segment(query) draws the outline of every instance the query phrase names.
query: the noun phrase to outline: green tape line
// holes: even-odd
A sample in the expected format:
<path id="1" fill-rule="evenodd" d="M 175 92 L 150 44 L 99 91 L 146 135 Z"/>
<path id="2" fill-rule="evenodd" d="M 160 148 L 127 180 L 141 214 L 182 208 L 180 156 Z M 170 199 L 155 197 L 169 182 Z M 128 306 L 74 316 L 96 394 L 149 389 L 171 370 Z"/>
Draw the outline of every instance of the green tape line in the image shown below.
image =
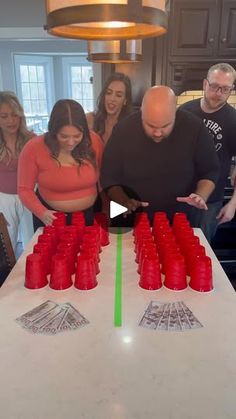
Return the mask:
<path id="1" fill-rule="evenodd" d="M 118 228 L 117 240 L 116 253 L 116 268 L 115 289 L 115 296 L 114 315 L 114 327 L 118 327 L 122 326 L 122 232 L 121 228 Z"/>

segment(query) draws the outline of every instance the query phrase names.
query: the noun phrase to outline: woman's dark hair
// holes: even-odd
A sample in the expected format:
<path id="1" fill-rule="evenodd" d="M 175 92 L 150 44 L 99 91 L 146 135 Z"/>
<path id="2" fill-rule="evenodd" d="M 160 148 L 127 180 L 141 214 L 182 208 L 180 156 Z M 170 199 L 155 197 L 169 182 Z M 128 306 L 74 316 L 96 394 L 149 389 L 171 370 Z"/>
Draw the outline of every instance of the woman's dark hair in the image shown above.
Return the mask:
<path id="1" fill-rule="evenodd" d="M 76 161 L 81 165 L 87 160 L 91 162 L 94 167 L 96 167 L 95 152 L 93 150 L 87 122 L 86 117 L 84 111 L 82 107 L 79 103 L 74 100 L 68 99 L 64 99 L 56 102 L 52 110 L 48 124 L 48 131 L 45 135 L 45 143 L 51 151 L 51 156 L 57 159 L 59 154 L 60 149 L 57 137 L 58 132 L 65 126 L 71 125 L 75 127 L 83 132 L 83 136 L 81 141 L 73 150 L 71 154 Z"/>
<path id="2" fill-rule="evenodd" d="M 105 104 L 105 96 L 108 88 L 110 84 L 114 81 L 119 81 L 125 84 L 125 95 L 126 103 L 122 108 L 118 118 L 118 122 L 120 120 L 132 112 L 132 92 L 131 83 L 129 77 L 123 73 L 115 72 L 107 79 L 98 98 L 97 103 L 97 110 L 95 114 L 94 121 L 94 131 L 98 133 L 99 135 L 103 135 L 105 131 L 105 122 L 107 115 Z"/>

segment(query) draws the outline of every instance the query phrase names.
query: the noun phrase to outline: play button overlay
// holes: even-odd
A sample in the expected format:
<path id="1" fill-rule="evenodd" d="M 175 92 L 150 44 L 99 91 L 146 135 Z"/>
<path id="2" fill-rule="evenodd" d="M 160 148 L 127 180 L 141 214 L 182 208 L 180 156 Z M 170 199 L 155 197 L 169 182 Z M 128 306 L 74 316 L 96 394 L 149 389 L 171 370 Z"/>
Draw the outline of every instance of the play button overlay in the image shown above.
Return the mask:
<path id="1" fill-rule="evenodd" d="M 128 209 L 122 205 L 118 204 L 117 202 L 111 201 L 110 204 L 110 218 L 112 219 L 128 211 Z"/>

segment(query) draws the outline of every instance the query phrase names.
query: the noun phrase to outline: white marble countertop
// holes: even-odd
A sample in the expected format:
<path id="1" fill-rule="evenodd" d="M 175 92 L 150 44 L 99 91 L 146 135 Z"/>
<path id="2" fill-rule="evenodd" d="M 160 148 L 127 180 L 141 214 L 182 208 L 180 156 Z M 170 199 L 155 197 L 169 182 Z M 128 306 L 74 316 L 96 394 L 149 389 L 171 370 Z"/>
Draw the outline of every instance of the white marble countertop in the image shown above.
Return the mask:
<path id="1" fill-rule="evenodd" d="M 115 419 L 221 419 L 236 418 L 236 294 L 201 232 L 197 230 L 202 243 L 207 247 L 207 253 L 213 258 L 214 292 L 201 294 L 188 289 L 181 292 L 174 292 L 163 288 L 157 291 L 147 291 L 139 288 L 131 233 L 123 234 L 123 324 L 119 329 L 113 326 L 116 236 L 110 234 L 111 244 L 103 249 L 100 266 L 99 283 L 95 289 L 88 291 L 79 291 L 73 287 L 64 291 L 56 291 L 46 287 L 40 290 L 31 290 L 24 288 L 25 257 L 33 245 L 34 239 L 19 260 L 0 291 L 1 367 L 0 415 L 4 419 Z M 59 303 L 70 302 L 90 321 L 89 325 L 80 329 L 52 336 L 34 335 L 26 331 L 14 321 L 17 317 L 48 299 Z M 138 323 L 150 300 L 170 302 L 183 300 L 204 327 L 199 329 L 182 332 L 155 331 L 139 327 Z"/>

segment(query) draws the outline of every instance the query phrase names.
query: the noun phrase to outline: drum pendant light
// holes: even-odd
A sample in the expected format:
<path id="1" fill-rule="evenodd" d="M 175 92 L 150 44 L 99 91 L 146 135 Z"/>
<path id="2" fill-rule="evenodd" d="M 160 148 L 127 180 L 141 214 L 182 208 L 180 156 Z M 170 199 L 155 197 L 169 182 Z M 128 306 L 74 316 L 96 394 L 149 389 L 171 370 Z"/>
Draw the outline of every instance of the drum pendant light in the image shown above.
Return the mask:
<path id="1" fill-rule="evenodd" d="M 115 64 L 124 63 L 131 63 L 140 62 L 142 59 L 142 40 L 116 40 L 114 41 L 88 41 L 88 55 L 87 60 L 97 63 L 117 63 Z"/>
<path id="2" fill-rule="evenodd" d="M 139 39 L 158 36 L 164 34 L 167 29 L 167 14 L 165 10 L 165 0 L 69 0 L 46 0 L 47 23 L 44 28 L 51 34 L 59 37 L 92 40 L 114 40 Z"/>

